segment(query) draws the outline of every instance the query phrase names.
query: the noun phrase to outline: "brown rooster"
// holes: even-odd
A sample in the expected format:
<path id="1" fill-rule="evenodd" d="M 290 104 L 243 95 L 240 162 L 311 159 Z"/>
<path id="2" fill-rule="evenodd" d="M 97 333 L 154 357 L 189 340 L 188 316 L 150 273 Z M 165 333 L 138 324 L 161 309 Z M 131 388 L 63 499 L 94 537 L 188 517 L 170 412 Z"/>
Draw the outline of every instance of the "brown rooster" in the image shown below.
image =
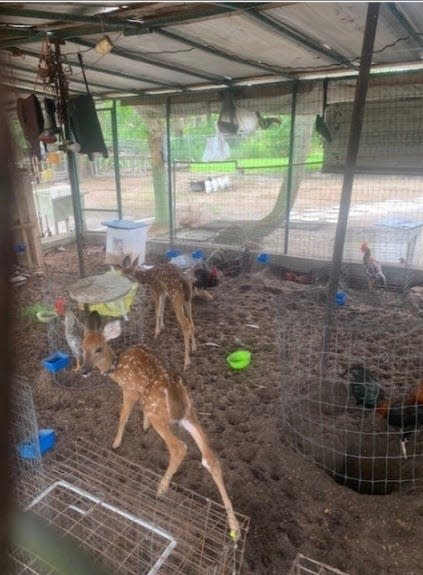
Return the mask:
<path id="1" fill-rule="evenodd" d="M 423 424 L 423 379 L 418 384 L 416 390 L 412 392 L 402 400 L 398 401 L 381 401 L 378 405 L 376 409 L 379 414 L 385 418 L 390 426 L 399 428 L 401 432 L 401 450 L 404 458 L 407 458 L 406 444 L 411 434 L 419 427 Z"/>

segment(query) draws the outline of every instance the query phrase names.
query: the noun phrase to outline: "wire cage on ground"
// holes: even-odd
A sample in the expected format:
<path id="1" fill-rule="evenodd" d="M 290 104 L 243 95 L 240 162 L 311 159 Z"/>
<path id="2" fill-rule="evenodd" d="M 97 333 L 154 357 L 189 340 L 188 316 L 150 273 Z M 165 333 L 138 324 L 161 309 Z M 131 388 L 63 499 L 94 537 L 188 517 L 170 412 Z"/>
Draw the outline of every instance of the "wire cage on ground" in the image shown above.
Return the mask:
<path id="1" fill-rule="evenodd" d="M 113 573 L 125 575 L 155 574 L 214 575 L 234 575 L 241 572 L 246 535 L 248 530 L 248 518 L 237 514 L 241 529 L 240 537 L 236 544 L 230 539 L 225 510 L 223 506 L 172 484 L 167 493 L 158 499 L 156 493 L 160 480 L 159 475 L 121 457 L 111 451 L 80 438 L 71 447 L 62 449 L 44 468 L 45 488 L 26 506 L 42 518 L 46 518 L 58 533 L 70 535 L 77 546 L 84 549 Z M 22 547 L 14 555 L 14 575 L 22 575 L 27 573 L 56 575 L 56 571 L 39 561 Z M 28 565 L 36 565 L 37 569 L 29 572 Z M 21 477 L 21 483 L 32 479 Z"/>
<path id="2" fill-rule="evenodd" d="M 283 312 L 279 318 L 282 369 L 281 404 L 285 436 L 293 448 L 324 469 L 338 482 L 363 493 L 384 494 L 396 490 L 407 490 L 421 487 L 423 483 L 423 443 L 419 428 L 423 421 L 423 396 L 421 391 L 423 372 L 423 331 L 420 319 L 407 307 L 402 310 L 392 311 L 387 303 L 376 305 L 374 300 L 357 292 L 347 305 L 336 306 L 334 319 L 330 327 L 325 323 L 326 293 L 323 289 L 312 288 L 299 292 L 290 303 L 284 302 L 280 307 Z"/>
<path id="3" fill-rule="evenodd" d="M 288 574 L 289 575 L 348 575 L 343 571 L 341 571 L 324 563 L 314 560 L 302 554 L 298 554 L 294 561 Z"/>
<path id="4" fill-rule="evenodd" d="M 33 397 L 31 383 L 23 377 L 15 376 L 13 380 L 11 403 L 11 424 L 9 438 L 11 449 L 11 460 L 15 497 L 22 505 L 26 505 L 35 495 L 45 487 L 42 471 L 42 463 L 40 446 L 38 440 L 39 431 Z"/>

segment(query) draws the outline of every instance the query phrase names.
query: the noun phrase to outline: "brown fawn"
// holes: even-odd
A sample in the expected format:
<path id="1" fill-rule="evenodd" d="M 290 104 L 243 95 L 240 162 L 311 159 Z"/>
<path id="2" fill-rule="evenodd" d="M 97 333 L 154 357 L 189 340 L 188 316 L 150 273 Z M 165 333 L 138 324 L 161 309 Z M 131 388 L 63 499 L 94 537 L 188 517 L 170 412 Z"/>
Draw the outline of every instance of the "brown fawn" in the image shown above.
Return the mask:
<path id="1" fill-rule="evenodd" d="M 85 330 L 83 344 L 83 363 L 81 371 L 86 376 L 96 367 L 102 374 L 107 374 L 122 388 L 123 400 L 117 432 L 112 446 L 116 449 L 121 445 L 124 429 L 134 405 L 139 401 L 143 412 L 143 426 L 145 431 L 151 425 L 166 443 L 170 456 L 168 467 L 160 482 L 157 494 L 161 495 L 167 490 L 170 482 L 185 456 L 187 450 L 185 443 L 175 436 L 171 430 L 170 423 L 177 423 L 190 433 L 202 454 L 202 464 L 210 473 L 221 495 L 227 514 L 231 537 L 236 540 L 239 536 L 240 528 L 224 484 L 220 462 L 209 445 L 205 434 L 199 422 L 187 391 L 180 376 L 171 375 L 153 351 L 142 345 L 131 347 L 116 356 L 108 342 L 121 334 L 121 325 L 120 320 L 109 321 L 102 330 L 99 312 L 91 312 Z"/>
<path id="2" fill-rule="evenodd" d="M 190 365 L 190 345 L 192 351 L 196 351 L 196 343 L 194 333 L 194 325 L 192 317 L 192 283 L 186 278 L 181 270 L 173 264 L 167 263 L 160 264 L 148 269 L 143 269 L 138 266 L 138 257 L 132 264 L 128 255 L 123 261 L 122 270 L 125 275 L 129 275 L 135 278 L 139 283 L 149 285 L 151 288 L 155 304 L 155 336 L 156 338 L 164 327 L 164 312 L 166 297 L 169 297 L 178 322 L 182 329 L 184 340 L 184 370 Z"/>

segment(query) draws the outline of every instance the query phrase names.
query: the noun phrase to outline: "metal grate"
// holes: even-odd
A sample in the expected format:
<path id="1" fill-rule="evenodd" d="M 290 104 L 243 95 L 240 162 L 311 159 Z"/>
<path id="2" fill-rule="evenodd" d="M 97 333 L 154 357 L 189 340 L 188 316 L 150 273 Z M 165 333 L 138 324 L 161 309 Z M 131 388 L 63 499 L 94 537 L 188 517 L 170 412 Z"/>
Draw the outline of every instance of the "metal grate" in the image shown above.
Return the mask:
<path id="1" fill-rule="evenodd" d="M 27 506 L 44 518 L 60 533 L 70 534 L 78 545 L 91 552 L 98 562 L 108 567 L 112 573 L 130 575 L 176 574 L 193 575 L 233 575 L 240 573 L 248 524 L 247 517 L 237 515 L 241 528 L 241 536 L 236 545 L 230 539 L 225 510 L 222 506 L 185 489 L 172 486 L 164 496 L 157 498 L 156 492 L 161 476 L 81 438 L 71 448 L 63 450 L 45 471 L 46 488 Z M 40 575 L 53 575 L 57 573 L 46 565 L 40 566 L 37 558 L 29 557 L 22 548 L 13 553 L 14 575 L 33 573 Z"/>
<path id="2" fill-rule="evenodd" d="M 289 575 L 347 575 L 346 573 L 335 568 L 329 566 L 325 564 L 314 560 L 301 554 L 298 554 L 288 574 Z"/>
<path id="3" fill-rule="evenodd" d="M 11 409 L 11 425 L 9 439 L 11 446 L 11 459 L 15 483 L 15 497 L 22 505 L 26 505 L 37 493 L 45 487 L 42 471 L 42 463 L 40 449 L 38 441 L 38 427 L 31 385 L 24 377 L 15 376 L 13 382 Z M 22 457 L 19 450 L 29 442 L 31 445 L 33 457 Z"/>

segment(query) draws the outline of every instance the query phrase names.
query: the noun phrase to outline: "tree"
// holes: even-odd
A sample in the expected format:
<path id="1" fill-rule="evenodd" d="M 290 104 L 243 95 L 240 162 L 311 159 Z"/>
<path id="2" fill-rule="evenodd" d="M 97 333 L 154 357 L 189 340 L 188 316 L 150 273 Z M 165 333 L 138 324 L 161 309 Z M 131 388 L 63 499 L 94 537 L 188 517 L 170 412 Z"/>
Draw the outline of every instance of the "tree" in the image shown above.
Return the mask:
<path id="1" fill-rule="evenodd" d="M 234 226 L 222 231 L 215 239 L 216 243 L 244 245 L 248 242 L 253 242 L 258 244 L 278 226 L 283 224 L 286 216 L 288 192 L 288 177 L 284 176 L 279 193 L 272 209 L 265 217 L 258 221 L 243 222 L 242 227 L 238 226 Z M 293 168 L 291 184 L 290 209 L 292 208 L 295 202 L 301 182 L 304 176 L 307 158 L 311 148 L 313 130 L 315 121 L 315 115 L 298 115 L 295 120 L 295 131 L 293 161 Z"/>

